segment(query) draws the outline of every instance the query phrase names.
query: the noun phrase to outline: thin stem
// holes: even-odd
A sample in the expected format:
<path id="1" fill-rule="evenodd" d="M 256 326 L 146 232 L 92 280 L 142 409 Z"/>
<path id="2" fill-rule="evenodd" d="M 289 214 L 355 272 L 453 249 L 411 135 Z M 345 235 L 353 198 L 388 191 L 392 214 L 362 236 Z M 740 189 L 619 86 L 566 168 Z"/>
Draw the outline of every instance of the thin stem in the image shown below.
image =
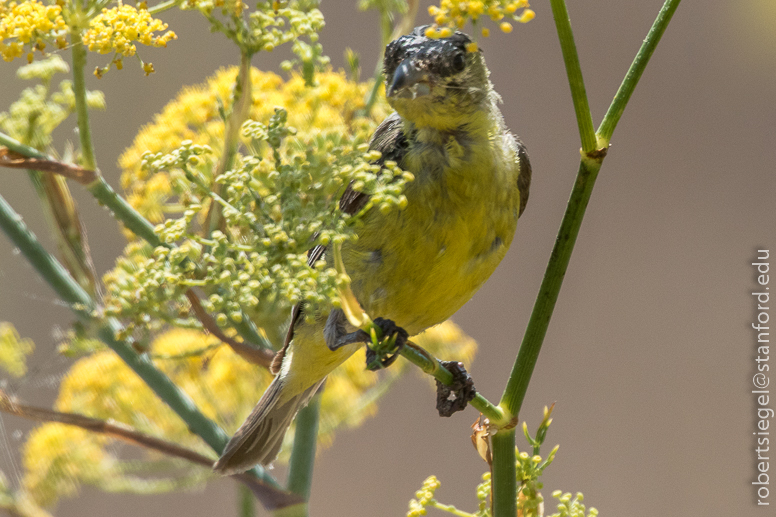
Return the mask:
<path id="1" fill-rule="evenodd" d="M 599 142 L 599 147 L 607 147 L 618 122 L 655 49 L 667 27 L 681 0 L 666 0 L 619 88 L 597 131 Z"/>
<path id="2" fill-rule="evenodd" d="M 420 368 L 426 373 L 432 376 L 441 383 L 448 386 L 452 384 L 454 379 L 453 374 L 442 365 L 438 359 L 433 356 L 421 347 L 411 342 L 407 342 L 400 353 L 403 357 Z M 470 405 L 479 411 L 488 418 L 490 423 L 497 426 L 501 426 L 506 425 L 509 421 L 503 410 L 490 402 L 478 392 L 474 399 L 470 401 Z"/>
<path id="3" fill-rule="evenodd" d="M 220 328 L 217 323 L 207 312 L 202 305 L 198 295 L 192 289 L 188 289 L 185 293 L 198 320 L 203 324 L 204 328 L 221 341 L 229 346 L 238 355 L 248 362 L 262 366 L 269 367 L 275 354 L 271 350 L 264 348 L 258 348 L 251 346 L 246 343 L 237 341 L 226 335 Z"/>
<path id="4" fill-rule="evenodd" d="M 243 486 L 238 486 L 238 490 L 240 505 L 240 517 L 255 517 L 256 513 L 255 502 L 255 498 L 250 490 Z"/>
<path id="5" fill-rule="evenodd" d="M 419 0 L 409 0 L 407 12 L 392 30 L 385 28 L 387 22 L 389 27 L 391 21 L 382 19 L 389 14 L 381 11 L 382 48 L 378 58 L 373 76 L 374 83 L 367 96 L 362 114 L 364 117 L 368 117 L 375 103 L 376 103 L 383 80 L 383 61 L 384 49 L 386 45 L 403 34 L 408 33 L 413 27 L 419 6 Z"/>
<path id="6" fill-rule="evenodd" d="M 297 414 L 293 448 L 290 460 L 287 489 L 291 492 L 301 496 L 305 501 L 309 500 L 311 488 L 317 441 L 320 403 L 320 395 L 316 395 L 306 407 L 301 409 Z"/>
<path id="7" fill-rule="evenodd" d="M 570 23 L 568 12 L 564 0 L 550 0 L 551 5 L 569 82 L 581 140 L 582 148 L 585 154 L 596 149 L 596 141 L 593 124 L 578 55 Z"/>
<path id="8" fill-rule="evenodd" d="M 75 100 L 78 130 L 84 168 L 96 170 L 96 162 L 90 127 L 86 97 L 85 77 L 84 72 L 86 64 L 86 49 L 82 43 L 79 31 L 75 30 L 71 33 L 72 49 L 73 71 L 73 88 Z"/>
<path id="9" fill-rule="evenodd" d="M 492 479 L 493 517 L 515 517 L 517 513 L 517 483 L 515 453 L 515 428 L 500 432 L 493 436 L 492 441 L 493 460 L 492 471 Z"/>
<path id="10" fill-rule="evenodd" d="M 429 502 L 428 507 L 436 508 L 456 516 L 457 517 L 475 517 L 475 515 L 458 509 L 451 505 L 447 505 L 433 500 Z"/>
<path id="11" fill-rule="evenodd" d="M 103 205 L 111 211 L 112 216 L 120 221 L 131 231 L 141 238 L 145 240 L 154 247 L 163 246 L 164 244 L 157 235 L 154 230 L 154 226 L 130 205 L 123 197 L 119 196 L 107 182 L 101 176 L 94 181 L 86 186 L 87 190 Z"/>
<path id="12" fill-rule="evenodd" d="M 240 65 L 235 83 L 234 100 L 229 115 L 225 121 L 223 153 L 215 170 L 213 176 L 214 185 L 211 194 L 220 195 L 220 184 L 215 182 L 217 178 L 232 167 L 239 143 L 240 129 L 249 112 L 252 100 L 251 65 L 251 54 L 242 50 Z M 220 227 L 222 220 L 220 205 L 211 201 L 207 219 L 208 236 Z"/>
<path id="13" fill-rule="evenodd" d="M 292 506 L 284 507 L 273 512 L 273 517 L 308 517 L 308 503 L 302 503 Z"/>
<path id="14" fill-rule="evenodd" d="M 55 160 L 35 158 L 30 158 L 9 148 L 0 148 L 0 166 L 10 168 L 24 169 L 37 171 L 43 173 L 53 173 L 78 182 L 82 184 L 87 184 L 95 180 L 97 175 L 94 171 Z"/>
<path id="15" fill-rule="evenodd" d="M 0 389 L 0 411 L 23 418 L 43 422 L 56 422 L 81 428 L 91 432 L 105 435 L 141 447 L 159 452 L 169 456 L 184 459 L 208 469 L 212 467 L 213 460 L 194 451 L 171 442 L 142 433 L 122 423 L 106 421 L 74 413 L 60 412 L 28 405 L 13 400 L 4 391 Z M 250 474 L 244 473 L 231 476 L 243 483 L 248 494 L 257 491 L 270 493 L 274 492 L 278 500 L 286 499 L 291 502 L 295 500 L 289 493 L 263 484 Z"/>
<path id="16" fill-rule="evenodd" d="M 15 153 L 23 156 L 45 160 L 52 160 L 46 154 L 30 146 L 24 144 L 4 133 L 0 132 L 0 144 L 6 147 Z"/>
<path id="17" fill-rule="evenodd" d="M 167 0 L 148 8 L 148 14 L 155 15 L 175 7 L 182 1 L 180 0 Z"/>

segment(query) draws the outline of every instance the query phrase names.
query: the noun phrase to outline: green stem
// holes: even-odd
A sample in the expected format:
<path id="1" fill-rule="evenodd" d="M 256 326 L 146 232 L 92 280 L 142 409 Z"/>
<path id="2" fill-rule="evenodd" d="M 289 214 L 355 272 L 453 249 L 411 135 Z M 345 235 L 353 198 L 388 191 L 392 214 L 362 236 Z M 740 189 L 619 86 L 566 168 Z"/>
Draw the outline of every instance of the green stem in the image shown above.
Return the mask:
<path id="1" fill-rule="evenodd" d="M 618 122 L 645 68 L 679 4 L 681 0 L 666 0 L 620 86 L 597 132 L 600 148 L 607 147 Z"/>
<path id="2" fill-rule="evenodd" d="M 45 160 L 50 160 L 51 158 L 44 153 L 34 148 L 24 144 L 4 133 L 0 132 L 0 144 L 14 152 L 27 157 Z"/>
<path id="3" fill-rule="evenodd" d="M 492 477 L 493 517 L 515 517 L 517 513 L 517 483 L 515 453 L 515 428 L 500 432 L 492 437 L 492 454 L 493 458 L 492 471 Z"/>
<path id="4" fill-rule="evenodd" d="M 8 204 L 0 195 L 0 227 L 61 298 L 70 305 L 71 309 L 86 323 L 97 326 L 97 336 L 123 359 L 165 403 L 183 419 L 191 431 L 199 436 L 216 452 L 220 454 L 229 438 L 219 427 L 200 412 L 190 398 L 183 392 L 163 373 L 157 369 L 146 354 L 138 354 L 127 341 L 115 338 L 122 328 L 119 322 L 113 318 L 102 319 L 97 311 L 95 302 L 72 277 L 56 259 L 46 251 L 31 231 L 27 228 L 22 219 Z M 279 488 L 277 482 L 265 471 L 257 467 L 252 472 L 262 481 L 272 487 Z"/>
<path id="5" fill-rule="evenodd" d="M 550 0 L 554 18 L 569 82 L 581 140 L 582 148 L 585 153 L 591 152 L 597 148 L 593 124 L 576 47 L 570 23 L 568 12 L 564 0 Z"/>
<path id="6" fill-rule="evenodd" d="M 369 116 L 374 105 L 376 103 L 383 80 L 382 67 L 382 60 L 380 60 L 376 67 L 373 78 L 374 82 L 372 87 L 370 90 L 363 109 L 362 115 L 365 117 Z"/>
<path id="7" fill-rule="evenodd" d="M 216 195 L 220 194 L 220 184 L 215 182 L 217 178 L 232 167 L 239 143 L 240 129 L 250 110 L 252 95 L 251 68 L 251 54 L 242 50 L 240 65 L 235 83 L 234 100 L 229 114 L 225 123 L 223 153 L 213 175 L 213 185 L 212 192 Z M 207 219 L 208 236 L 220 227 L 222 218 L 220 205 L 211 201 Z"/>
<path id="8" fill-rule="evenodd" d="M 506 388 L 499 405 L 511 415 L 517 415 L 519 412 L 551 318 L 590 196 L 606 152 L 593 151 L 582 158 L 577 176 L 545 274 L 522 343 Z M 664 31 L 680 0 L 668 0 L 661 10 L 639 53 L 644 55 L 642 59 L 637 58 L 628 73 L 631 77 L 624 88 L 631 93 L 654 48 Z M 622 113 L 630 93 L 625 92 L 619 99 L 615 98 L 612 104 L 617 103 L 620 107 L 615 110 L 610 108 L 607 114 L 612 113 L 612 117 L 604 120 L 612 132 L 619 117 L 615 113 Z"/>
<path id="9" fill-rule="evenodd" d="M 453 374 L 442 365 L 439 360 L 429 354 L 423 349 L 413 344 L 409 344 L 402 348 L 400 353 L 403 357 L 420 368 L 424 372 L 432 376 L 441 383 L 450 386 L 453 382 Z M 479 411 L 488 418 L 490 423 L 499 426 L 505 425 L 509 422 L 509 418 L 502 409 L 490 402 L 478 392 L 474 398 L 469 404 Z"/>
<path id="10" fill-rule="evenodd" d="M 518 415 L 548 327 L 592 191 L 614 129 L 653 51 L 677 7 L 680 0 L 667 0 L 652 27 L 607 113 L 598 132 L 599 140 L 590 146 L 588 128 L 589 109 L 585 98 L 584 87 L 568 18 L 563 0 L 551 0 L 568 73 L 584 150 L 576 179 L 520 349 L 499 405 L 509 415 Z M 494 517 L 515 516 L 515 504 L 514 429 L 496 432 L 493 438 L 493 467 Z"/>
<path id="11" fill-rule="evenodd" d="M 576 180 L 551 255 L 518 355 L 500 403 L 501 407 L 511 415 L 518 415 L 552 315 L 589 199 L 601 164 L 602 156 L 599 161 L 583 160 L 580 164 Z"/>
<path id="12" fill-rule="evenodd" d="M 308 517 L 308 503 L 299 504 L 279 509 L 273 512 L 273 517 Z"/>
<path id="13" fill-rule="evenodd" d="M 255 503 L 255 499 L 252 492 L 248 488 L 243 485 L 239 485 L 238 489 L 240 508 L 240 517 L 255 517 L 256 513 Z"/>
<path id="14" fill-rule="evenodd" d="M 448 505 L 432 500 L 428 505 L 428 507 L 436 508 L 456 516 L 457 517 L 476 517 L 475 515 L 458 509 L 452 505 Z"/>
<path id="15" fill-rule="evenodd" d="M 320 402 L 320 395 L 316 395 L 307 406 L 301 409 L 297 414 L 293 448 L 290 460 L 287 490 L 300 496 L 306 501 L 309 500 L 317 442 Z"/>
<path id="16" fill-rule="evenodd" d="M 152 16 L 175 7 L 182 1 L 180 0 L 166 0 L 154 6 L 148 8 L 148 13 L 152 15 Z"/>
<path id="17" fill-rule="evenodd" d="M 101 176 L 85 187 L 99 202 L 110 210 L 113 217 L 120 221 L 131 231 L 155 247 L 164 245 L 157 235 L 154 231 L 154 226 L 130 205 L 124 198 L 117 194 L 109 184 L 101 177 Z"/>
<path id="18" fill-rule="evenodd" d="M 86 98 L 86 91 L 84 71 L 86 64 L 86 49 L 82 43 L 79 31 L 75 30 L 71 33 L 72 49 L 73 71 L 73 88 L 75 100 L 78 130 L 80 142 L 83 166 L 88 169 L 96 170 L 96 160 L 92 140 Z"/>

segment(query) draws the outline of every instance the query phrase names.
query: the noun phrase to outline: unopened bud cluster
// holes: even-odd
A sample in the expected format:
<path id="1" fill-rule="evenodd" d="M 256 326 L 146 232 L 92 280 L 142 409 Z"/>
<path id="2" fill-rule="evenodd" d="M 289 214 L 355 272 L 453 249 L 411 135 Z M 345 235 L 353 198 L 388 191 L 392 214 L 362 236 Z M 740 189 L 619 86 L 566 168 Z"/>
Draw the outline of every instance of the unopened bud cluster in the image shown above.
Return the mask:
<path id="1" fill-rule="evenodd" d="M 241 158 L 235 167 L 214 179 L 209 177 L 211 148 L 186 141 L 171 153 L 145 153 L 141 166 L 148 176 L 166 171 L 170 182 L 187 185 L 179 199 L 182 215 L 159 224 L 155 230 L 164 245 L 150 251 L 149 246 L 136 245 L 108 277 L 108 312 L 131 320 L 130 329 L 148 328 L 153 320 L 196 326 L 183 297 L 187 289 L 195 287 L 207 293 L 202 304 L 220 326 L 241 322 L 245 314 L 261 326 L 278 327 L 292 305 L 305 302 L 305 314 L 312 318 L 321 310 L 338 303 L 338 285 L 342 280 L 325 258 L 310 266 L 306 261 L 309 248 L 355 239 L 360 217 L 372 208 L 387 211 L 404 208 L 408 202 L 401 191 L 412 176 L 398 168 L 395 163 L 375 164 L 381 155 L 340 132 L 323 130 L 306 138 L 295 137 L 297 130 L 286 125 L 288 112 L 278 107 L 266 125 L 255 120 L 244 123 L 242 133 L 256 153 Z M 347 215 L 336 207 L 347 185 L 371 196 L 365 207 L 357 214 Z M 224 222 L 206 237 L 201 231 L 219 212 Z"/>

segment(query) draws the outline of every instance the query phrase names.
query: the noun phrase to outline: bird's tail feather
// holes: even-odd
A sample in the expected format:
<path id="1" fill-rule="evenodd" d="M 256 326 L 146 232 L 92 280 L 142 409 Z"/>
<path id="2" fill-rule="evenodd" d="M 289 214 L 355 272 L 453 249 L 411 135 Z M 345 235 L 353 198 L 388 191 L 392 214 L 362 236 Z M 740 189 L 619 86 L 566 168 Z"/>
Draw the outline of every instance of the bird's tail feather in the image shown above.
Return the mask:
<path id="1" fill-rule="evenodd" d="M 223 474 L 233 474 L 245 471 L 258 464 L 266 465 L 272 462 L 280 451 L 285 434 L 298 410 L 305 406 L 322 382 L 317 383 L 311 387 L 279 405 L 280 395 L 283 388 L 279 375 L 270 385 L 256 406 L 228 443 L 222 454 L 213 467 L 214 471 Z"/>

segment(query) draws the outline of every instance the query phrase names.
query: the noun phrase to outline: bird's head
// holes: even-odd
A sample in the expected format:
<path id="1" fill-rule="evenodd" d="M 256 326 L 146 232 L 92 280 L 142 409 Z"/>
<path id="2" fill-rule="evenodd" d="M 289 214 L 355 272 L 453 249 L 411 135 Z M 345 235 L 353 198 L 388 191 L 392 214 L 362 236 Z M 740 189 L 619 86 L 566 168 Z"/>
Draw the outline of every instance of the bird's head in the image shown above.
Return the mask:
<path id="1" fill-rule="evenodd" d="M 403 118 L 417 125 L 448 129 L 460 125 L 463 121 L 470 120 L 474 112 L 486 110 L 491 88 L 488 79 L 488 72 L 481 53 L 466 34 L 458 31 L 446 38 L 433 39 L 425 36 L 427 26 L 416 27 L 412 33 L 396 39 L 386 47 L 383 70 L 386 81 L 386 95 L 389 103 Z"/>

